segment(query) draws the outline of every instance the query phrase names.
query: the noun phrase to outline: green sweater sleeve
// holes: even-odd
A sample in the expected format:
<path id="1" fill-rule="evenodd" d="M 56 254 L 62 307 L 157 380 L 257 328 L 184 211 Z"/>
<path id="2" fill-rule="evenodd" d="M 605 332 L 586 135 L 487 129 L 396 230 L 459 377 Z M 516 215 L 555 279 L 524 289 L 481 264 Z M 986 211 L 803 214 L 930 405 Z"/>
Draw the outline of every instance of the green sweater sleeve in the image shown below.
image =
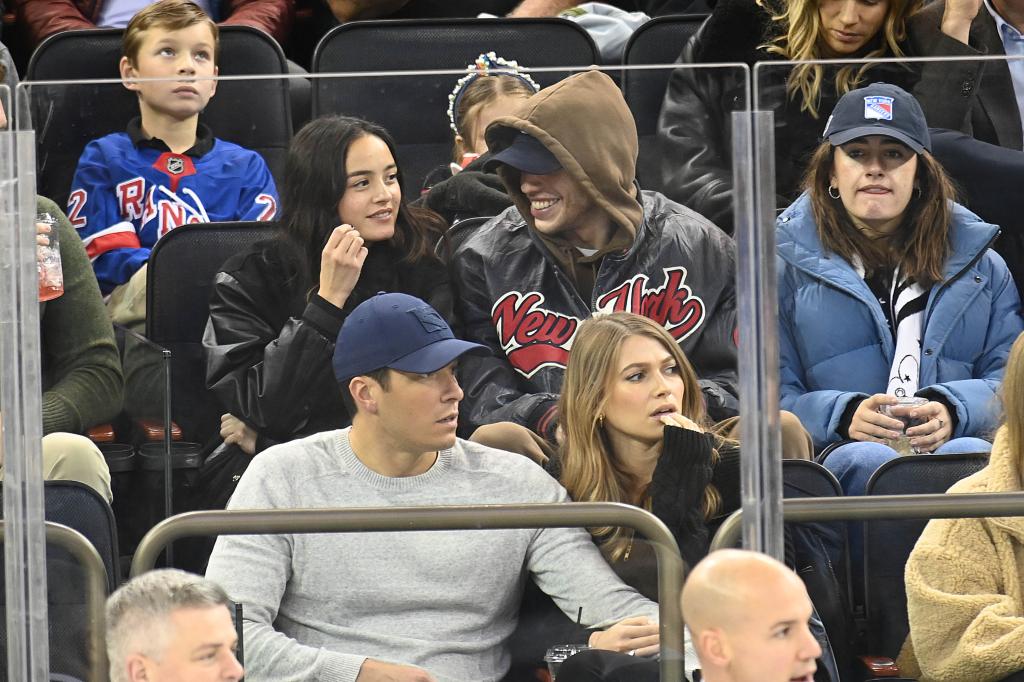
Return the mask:
<path id="1" fill-rule="evenodd" d="M 64 284 L 64 295 L 40 305 L 43 384 L 42 411 L 44 434 L 58 431 L 80 433 L 117 415 L 121 408 L 123 395 L 123 375 L 112 328 L 90 262 L 80 239 L 63 212 L 51 200 L 39 197 L 36 210 L 48 212 L 57 218 Z"/>

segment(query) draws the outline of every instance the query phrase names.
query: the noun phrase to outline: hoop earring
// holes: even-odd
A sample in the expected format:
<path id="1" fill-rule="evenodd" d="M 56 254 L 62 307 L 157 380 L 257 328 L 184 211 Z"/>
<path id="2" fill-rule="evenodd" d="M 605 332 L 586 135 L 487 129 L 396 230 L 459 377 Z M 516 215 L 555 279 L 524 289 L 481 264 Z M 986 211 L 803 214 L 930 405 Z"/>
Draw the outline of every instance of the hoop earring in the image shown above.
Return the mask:
<path id="1" fill-rule="evenodd" d="M 840 195 L 837 188 L 831 185 L 830 184 L 827 191 L 829 195 L 832 199 L 836 200 L 840 199 Z"/>

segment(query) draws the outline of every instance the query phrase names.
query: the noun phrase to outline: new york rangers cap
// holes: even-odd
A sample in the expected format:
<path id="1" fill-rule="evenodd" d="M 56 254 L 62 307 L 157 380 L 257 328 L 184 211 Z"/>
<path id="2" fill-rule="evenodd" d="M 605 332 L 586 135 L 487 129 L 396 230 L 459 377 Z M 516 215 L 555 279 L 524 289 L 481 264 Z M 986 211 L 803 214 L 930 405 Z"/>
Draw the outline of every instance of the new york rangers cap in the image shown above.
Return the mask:
<path id="1" fill-rule="evenodd" d="M 401 293 L 379 293 L 356 307 L 345 320 L 338 336 L 332 361 L 335 377 L 339 382 L 383 368 L 418 373 L 429 373 L 439 370 L 466 352 L 487 350 L 485 346 L 456 339 L 447 322 L 430 306 L 419 298 Z"/>
<path id="2" fill-rule="evenodd" d="M 492 156 L 485 164 L 485 168 L 490 169 L 501 163 L 506 164 L 522 172 L 539 175 L 546 175 L 554 172 L 562 168 L 561 164 L 554 155 L 539 140 L 525 132 L 520 131 L 513 139 L 510 145 Z"/>
<path id="3" fill-rule="evenodd" d="M 827 122 L 823 135 L 834 147 L 863 136 L 882 135 L 893 138 L 905 144 L 918 154 L 931 148 L 930 135 L 925 117 L 920 105 L 913 96 L 897 86 L 885 83 L 874 83 L 866 87 L 852 90 L 839 100 Z"/>

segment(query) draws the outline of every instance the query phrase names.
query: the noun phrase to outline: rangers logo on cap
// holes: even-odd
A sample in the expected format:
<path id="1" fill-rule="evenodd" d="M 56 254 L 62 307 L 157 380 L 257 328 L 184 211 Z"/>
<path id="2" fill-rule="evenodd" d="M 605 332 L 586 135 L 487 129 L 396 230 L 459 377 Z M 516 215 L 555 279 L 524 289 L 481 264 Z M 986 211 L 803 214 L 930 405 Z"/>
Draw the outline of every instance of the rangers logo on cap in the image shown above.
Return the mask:
<path id="1" fill-rule="evenodd" d="M 185 168 L 184 158 L 176 156 L 167 157 L 166 166 L 168 173 L 175 175 L 179 175 L 184 172 Z"/>
<path id="2" fill-rule="evenodd" d="M 889 120 L 893 120 L 893 106 L 894 98 L 885 96 L 866 96 L 864 99 L 864 119 Z"/>

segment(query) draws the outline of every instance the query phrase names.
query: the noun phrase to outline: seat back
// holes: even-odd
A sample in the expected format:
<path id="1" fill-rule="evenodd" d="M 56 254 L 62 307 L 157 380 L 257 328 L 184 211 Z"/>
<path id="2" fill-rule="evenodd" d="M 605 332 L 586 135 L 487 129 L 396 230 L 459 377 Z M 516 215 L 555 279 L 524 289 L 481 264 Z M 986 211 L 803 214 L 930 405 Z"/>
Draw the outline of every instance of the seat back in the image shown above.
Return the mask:
<path id="1" fill-rule="evenodd" d="M 48 621 L 51 671 L 83 680 L 88 678 L 91 665 L 89 629 L 101 625 L 90 622 L 86 592 L 87 581 L 85 572 L 79 561 L 64 548 L 48 543 L 46 550 Z M 44 482 L 44 519 L 64 525 L 80 533 L 93 544 L 103 561 L 107 577 L 107 594 L 120 584 L 117 537 L 113 514 L 109 505 L 95 490 L 81 483 L 61 480 Z M 3 655 L 0 668 L 6 671 L 6 621 L 0 617 L 0 651 Z M 6 604 L 4 577 L 0 572 L 0 604 Z M 0 546 L 0 559 L 4 550 Z"/>
<path id="2" fill-rule="evenodd" d="M 785 530 L 788 559 L 803 581 L 827 636 L 833 660 L 823 658 L 815 679 L 826 679 L 825 674 L 834 682 L 838 682 L 842 672 L 852 667 L 852 620 L 849 616 L 846 561 L 847 557 L 845 523 L 814 522 L 810 523 L 786 523 Z M 783 460 L 783 495 L 786 499 L 811 497 L 818 498 L 843 496 L 841 486 L 833 474 L 822 466 L 814 462 L 801 460 Z"/>
<path id="3" fill-rule="evenodd" d="M 136 94 L 112 83 L 90 87 L 83 85 L 37 86 L 29 90 L 32 103 L 29 111 L 37 142 L 38 192 L 66 206 L 71 181 L 82 151 L 87 143 L 99 137 L 124 130 L 129 120 L 139 114 Z M 220 81 L 216 94 L 199 118 L 212 129 L 215 136 L 260 153 L 280 185 L 291 134 L 291 113 L 286 80 Z M 85 29 L 57 32 L 42 42 L 32 55 L 26 74 L 25 81 L 69 81 L 119 78 L 122 29 Z M 266 33 L 247 26 L 222 26 L 220 30 L 219 75 L 224 76 L 287 74 L 287 62 L 279 45 Z"/>
<path id="4" fill-rule="evenodd" d="M 667 69 L 623 71 L 621 85 L 625 99 L 636 121 L 640 144 L 637 174 L 642 187 L 646 189 L 660 189 L 660 172 L 658 166 L 660 159 L 656 142 L 657 124 L 671 72 Z M 624 66 L 675 63 L 687 42 L 707 18 L 707 14 L 687 14 L 657 17 L 642 25 L 632 34 L 625 47 L 623 57 Z"/>
<path id="5" fill-rule="evenodd" d="M 371 72 L 388 70 L 463 69 L 482 53 L 491 52 L 527 67 L 586 66 L 600 62 L 595 45 L 585 30 L 572 21 L 555 18 L 533 19 L 441 19 L 358 21 L 342 24 L 327 33 L 316 48 L 312 65 L 313 73 Z M 460 76 L 450 75 L 379 78 L 343 78 L 313 79 L 312 109 L 314 117 L 333 113 L 360 117 L 384 126 L 398 143 L 397 149 L 407 197 L 417 195 L 428 172 L 450 159 L 453 137 L 447 115 L 448 97 Z M 566 77 L 567 72 L 530 74 L 543 87 Z"/>
<path id="6" fill-rule="evenodd" d="M 892 519 L 863 522 L 864 538 L 865 613 L 868 628 L 867 643 L 870 653 L 895 658 L 909 632 L 904 577 L 905 564 L 928 520 Z M 958 455 L 915 455 L 897 458 L 882 465 L 867 482 L 866 491 L 867 495 L 942 494 L 956 482 L 978 471 L 988 463 L 987 454 L 962 454 Z"/>
<path id="7" fill-rule="evenodd" d="M 162 237 L 151 252 L 147 275 L 147 305 L 146 334 L 149 339 L 171 351 L 171 395 L 172 417 L 181 428 L 185 440 L 204 442 L 218 430 L 220 408 L 206 388 L 202 337 L 209 314 L 209 299 L 214 276 L 229 256 L 247 249 L 251 245 L 274 235 L 276 223 L 238 221 L 234 222 L 189 224 L 176 228 Z"/>

